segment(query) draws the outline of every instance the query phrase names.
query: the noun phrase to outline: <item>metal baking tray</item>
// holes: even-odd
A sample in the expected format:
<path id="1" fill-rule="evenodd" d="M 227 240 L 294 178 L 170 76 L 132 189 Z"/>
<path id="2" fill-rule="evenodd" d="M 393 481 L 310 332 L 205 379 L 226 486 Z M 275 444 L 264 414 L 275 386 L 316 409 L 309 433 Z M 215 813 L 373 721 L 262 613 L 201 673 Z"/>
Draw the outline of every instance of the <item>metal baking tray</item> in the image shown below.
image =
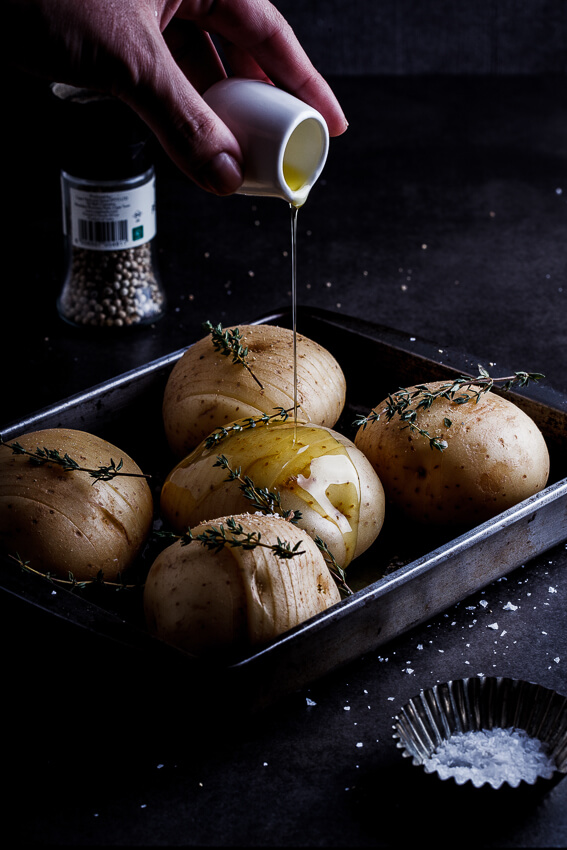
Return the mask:
<path id="1" fill-rule="evenodd" d="M 49 580 L 26 572 L 5 557 L 0 574 L 0 601 L 5 611 L 16 605 L 18 623 L 24 616 L 36 633 L 56 624 L 63 627 L 62 651 L 88 645 L 89 658 L 105 659 L 105 682 L 115 688 L 132 688 L 143 679 L 144 700 L 158 693 L 172 705 L 175 691 L 184 704 L 208 709 L 218 697 L 234 711 L 250 714 L 373 650 L 437 614 L 567 538 L 567 398 L 542 382 L 507 395 L 536 421 L 545 436 L 551 454 L 551 481 L 544 491 L 455 538 L 428 536 L 421 530 L 413 536 L 406 525 L 400 529 L 389 516 L 375 545 L 349 567 L 348 580 L 355 594 L 290 631 L 260 650 L 228 666 L 206 665 L 146 634 L 139 611 L 142 598 L 95 589 L 95 596 L 54 586 Z M 327 311 L 298 307 L 297 330 L 328 348 L 340 362 L 347 379 L 347 404 L 337 428 L 353 439 L 356 414 L 367 412 L 391 391 L 420 382 L 477 373 L 478 358 L 440 349 L 438 344 L 378 325 Z M 1 429 L 6 442 L 27 431 L 51 427 L 75 427 L 104 436 L 133 457 L 153 477 L 156 489 L 175 462 L 165 444 L 161 416 L 161 402 L 167 377 L 184 348 Z M 291 327 L 291 311 L 281 310 L 254 320 Z"/>

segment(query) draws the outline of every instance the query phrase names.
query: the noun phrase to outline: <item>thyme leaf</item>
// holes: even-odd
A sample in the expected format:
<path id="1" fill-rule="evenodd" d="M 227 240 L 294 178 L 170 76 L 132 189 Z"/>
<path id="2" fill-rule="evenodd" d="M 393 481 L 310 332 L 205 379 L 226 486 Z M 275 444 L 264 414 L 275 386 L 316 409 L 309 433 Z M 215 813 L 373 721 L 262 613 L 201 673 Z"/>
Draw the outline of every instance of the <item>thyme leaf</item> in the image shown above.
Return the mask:
<path id="1" fill-rule="evenodd" d="M 215 326 L 209 321 L 203 322 L 203 328 L 211 334 L 213 346 L 220 353 L 224 356 L 232 356 L 232 363 L 242 365 L 249 373 L 262 390 L 263 386 L 246 360 L 249 353 L 248 347 L 243 345 L 241 333 L 239 328 L 224 330 L 220 323 Z"/>
<path id="2" fill-rule="evenodd" d="M 42 577 L 55 584 L 68 587 L 70 590 L 79 589 L 84 589 L 90 585 L 100 585 L 106 587 L 111 587 L 117 590 L 123 590 L 141 587 L 139 584 L 127 584 L 121 580 L 121 575 L 118 576 L 120 580 L 115 582 L 106 580 L 101 569 L 94 578 L 80 581 L 76 579 L 71 571 L 69 570 L 67 580 L 49 571 L 43 572 L 32 567 L 29 561 L 25 560 L 17 553 L 15 554 L 9 554 L 8 557 L 13 560 L 20 566 L 23 571 Z"/>
<path id="3" fill-rule="evenodd" d="M 10 448 L 13 454 L 27 456 L 32 464 L 40 466 L 48 464 L 58 465 L 63 470 L 69 472 L 84 472 L 94 479 L 93 484 L 97 481 L 108 481 L 118 476 L 150 478 L 150 476 L 143 473 L 133 473 L 123 472 L 123 459 L 116 463 L 112 458 L 107 466 L 102 465 L 95 469 L 80 466 L 78 462 L 72 458 L 67 453 L 63 455 L 56 449 L 38 447 L 33 451 L 26 450 L 17 440 L 7 444 L 0 435 L 0 445 Z"/>
<path id="4" fill-rule="evenodd" d="M 351 596 L 353 592 L 346 582 L 346 575 L 345 571 L 338 563 L 327 545 L 320 536 L 315 536 L 314 541 L 323 555 L 325 562 L 339 589 L 345 596 Z"/>
<path id="5" fill-rule="evenodd" d="M 274 420 L 278 420 L 285 422 L 293 408 L 288 410 L 281 408 L 273 408 L 276 412 L 270 415 L 264 414 L 258 417 L 252 417 L 241 420 L 231 424 L 225 427 L 221 427 L 212 432 L 205 441 L 205 447 L 210 448 L 216 445 L 232 432 L 240 432 L 249 429 L 254 428 L 258 425 L 267 423 Z"/>
<path id="6" fill-rule="evenodd" d="M 301 512 L 283 509 L 281 502 L 281 496 L 279 492 L 257 487 L 249 476 L 243 476 L 240 468 L 232 469 L 228 460 L 225 455 L 218 455 L 214 467 L 220 467 L 228 471 L 227 481 L 235 481 L 239 483 L 239 488 L 245 497 L 255 509 L 267 514 L 276 514 L 296 525 L 301 518 Z"/>
<path id="7" fill-rule="evenodd" d="M 228 517 L 226 523 L 226 528 L 222 523 L 217 526 L 212 526 L 195 535 L 190 528 L 180 536 L 166 532 L 158 532 L 159 536 L 176 538 L 184 546 L 196 541 L 208 549 L 218 552 L 226 545 L 235 548 L 241 548 L 245 550 L 252 550 L 258 547 L 266 548 L 274 553 L 279 559 L 288 559 L 305 553 L 299 549 L 303 541 L 299 541 L 292 547 L 291 543 L 278 537 L 275 544 L 263 542 L 261 532 L 246 532 L 241 524 L 233 517 Z"/>
<path id="8" fill-rule="evenodd" d="M 442 451 L 448 447 L 447 441 L 432 437 L 427 430 L 420 427 L 417 420 L 419 412 L 430 408 L 435 401 L 441 398 L 447 399 L 457 404 L 477 403 L 481 396 L 497 386 L 501 389 L 507 391 L 515 387 L 520 388 L 526 386 L 532 381 L 537 381 L 544 377 L 542 373 L 521 371 L 502 378 L 492 378 L 484 367 L 478 364 L 478 377 L 473 378 L 463 375 L 450 382 L 443 384 L 433 392 L 424 384 L 417 385 L 412 392 L 403 388 L 388 396 L 385 407 L 380 411 L 373 409 L 369 415 L 357 417 L 352 425 L 364 428 L 371 422 L 378 421 L 383 414 L 388 422 L 397 416 L 406 427 L 429 440 L 430 448 Z M 452 423 L 446 416 L 443 421 L 446 428 L 451 427 Z"/>

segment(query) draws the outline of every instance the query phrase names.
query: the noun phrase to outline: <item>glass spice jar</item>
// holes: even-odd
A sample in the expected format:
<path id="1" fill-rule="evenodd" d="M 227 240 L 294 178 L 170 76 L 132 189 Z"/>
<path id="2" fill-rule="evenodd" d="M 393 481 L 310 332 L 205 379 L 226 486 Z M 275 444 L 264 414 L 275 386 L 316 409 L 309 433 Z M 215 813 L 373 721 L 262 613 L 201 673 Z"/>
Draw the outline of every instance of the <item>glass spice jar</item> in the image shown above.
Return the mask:
<path id="1" fill-rule="evenodd" d="M 127 328 L 153 323 L 164 315 L 166 302 L 156 257 L 156 203 L 155 172 L 147 151 L 148 132 L 125 105 L 114 99 L 56 84 L 51 89 L 63 108 L 61 127 L 63 132 L 61 182 L 66 265 L 63 285 L 57 301 L 58 312 L 63 319 L 76 327 Z"/>

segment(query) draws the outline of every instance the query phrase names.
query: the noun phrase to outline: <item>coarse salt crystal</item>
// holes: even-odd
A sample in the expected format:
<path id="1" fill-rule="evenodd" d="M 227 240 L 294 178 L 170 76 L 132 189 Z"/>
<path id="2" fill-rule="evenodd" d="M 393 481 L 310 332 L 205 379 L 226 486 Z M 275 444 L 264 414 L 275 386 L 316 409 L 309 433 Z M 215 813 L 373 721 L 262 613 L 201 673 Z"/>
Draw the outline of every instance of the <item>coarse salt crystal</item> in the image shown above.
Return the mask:
<path id="1" fill-rule="evenodd" d="M 436 771 L 442 779 L 453 777 L 459 786 L 469 779 L 476 788 L 488 782 L 494 789 L 499 787 L 505 782 L 516 788 L 522 780 L 532 784 L 539 778 L 551 778 L 555 768 L 554 762 L 545 751 L 545 745 L 537 739 L 530 737 L 523 729 L 509 728 L 496 728 L 491 730 L 481 730 L 455 734 L 441 744 L 430 757 L 423 762 L 426 772 L 431 773 Z"/>

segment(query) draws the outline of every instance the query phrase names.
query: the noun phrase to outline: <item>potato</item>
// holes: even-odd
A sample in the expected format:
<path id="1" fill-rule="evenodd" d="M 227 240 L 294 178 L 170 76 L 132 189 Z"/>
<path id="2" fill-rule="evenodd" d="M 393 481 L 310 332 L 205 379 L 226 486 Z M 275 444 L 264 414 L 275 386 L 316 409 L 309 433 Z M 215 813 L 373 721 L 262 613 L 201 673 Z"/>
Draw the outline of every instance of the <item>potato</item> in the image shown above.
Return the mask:
<path id="1" fill-rule="evenodd" d="M 240 653 L 251 647 L 261 646 L 291 628 L 340 601 L 340 594 L 320 551 L 308 535 L 281 517 L 244 514 L 232 518 L 247 533 L 260 534 L 262 543 L 275 544 L 280 540 L 287 541 L 292 549 L 299 542 L 298 554 L 288 559 L 281 559 L 270 549 L 258 547 L 252 549 L 234 548 L 227 544 L 219 551 L 209 550 L 196 540 L 186 545 L 176 542 L 160 553 L 150 569 L 144 589 L 144 608 L 148 630 L 151 634 L 191 654 L 206 657 Z M 194 537 L 209 528 L 227 527 L 227 517 L 197 526 L 193 531 Z"/>
<path id="2" fill-rule="evenodd" d="M 33 569 L 67 578 L 70 572 L 79 581 L 95 578 L 101 571 L 105 580 L 112 581 L 134 561 L 149 533 L 153 515 L 153 500 L 146 478 L 118 476 L 109 481 L 97 481 L 83 471 L 66 471 L 56 464 L 35 465 L 28 456 L 13 454 L 8 445 L 0 446 L 0 542 L 3 548 L 29 562 Z M 135 462 L 117 447 L 98 437 L 83 431 L 60 428 L 28 433 L 13 440 L 32 453 L 38 448 L 58 451 L 61 456 L 67 454 L 81 466 L 93 470 L 123 460 L 123 472 L 142 473 Z"/>
<path id="3" fill-rule="evenodd" d="M 187 350 L 174 367 L 167 383 L 163 401 L 163 418 L 166 437 L 172 452 L 181 459 L 213 430 L 237 419 L 273 413 L 276 408 L 292 409 L 294 405 L 294 377 L 293 332 L 288 329 L 263 324 L 239 326 L 243 343 L 249 350 L 247 360 L 262 388 L 245 367 L 215 350 L 210 334 Z M 339 364 L 326 349 L 301 334 L 297 334 L 297 398 L 301 419 L 331 427 L 337 422 L 345 402 L 345 378 Z"/>
<path id="4" fill-rule="evenodd" d="M 300 511 L 302 515 L 299 525 L 313 537 L 318 535 L 326 543 L 339 565 L 344 567 L 369 547 L 379 534 L 384 520 L 384 492 L 378 477 L 369 462 L 348 438 L 328 428 L 293 421 L 288 419 L 241 430 L 232 430 L 218 443 L 207 449 L 205 440 L 169 473 L 161 491 L 161 513 L 165 520 L 179 532 L 212 517 L 242 512 L 250 509 L 251 505 L 235 481 L 227 481 L 227 470 L 214 465 L 220 453 L 226 458 L 232 470 L 240 470 L 242 476 L 248 476 L 256 487 L 279 492 L 283 509 Z"/>
<path id="5" fill-rule="evenodd" d="M 431 447 L 427 438 L 406 427 L 397 415 L 389 421 L 383 414 L 379 420 L 360 427 L 354 442 L 368 458 L 382 481 L 388 502 L 396 506 L 412 519 L 437 526 L 470 526 L 485 521 L 544 488 L 549 475 L 549 455 L 543 436 L 535 423 L 510 400 L 490 392 L 483 392 L 476 403 L 472 400 L 459 404 L 452 400 L 437 397 L 429 408 L 418 411 L 416 424 L 433 438 L 446 441 L 447 445 L 443 452 Z M 432 382 L 426 386 L 433 392 L 447 382 Z M 374 409 L 379 413 L 387 406 L 385 400 Z M 418 388 L 411 387 L 410 394 Z"/>

